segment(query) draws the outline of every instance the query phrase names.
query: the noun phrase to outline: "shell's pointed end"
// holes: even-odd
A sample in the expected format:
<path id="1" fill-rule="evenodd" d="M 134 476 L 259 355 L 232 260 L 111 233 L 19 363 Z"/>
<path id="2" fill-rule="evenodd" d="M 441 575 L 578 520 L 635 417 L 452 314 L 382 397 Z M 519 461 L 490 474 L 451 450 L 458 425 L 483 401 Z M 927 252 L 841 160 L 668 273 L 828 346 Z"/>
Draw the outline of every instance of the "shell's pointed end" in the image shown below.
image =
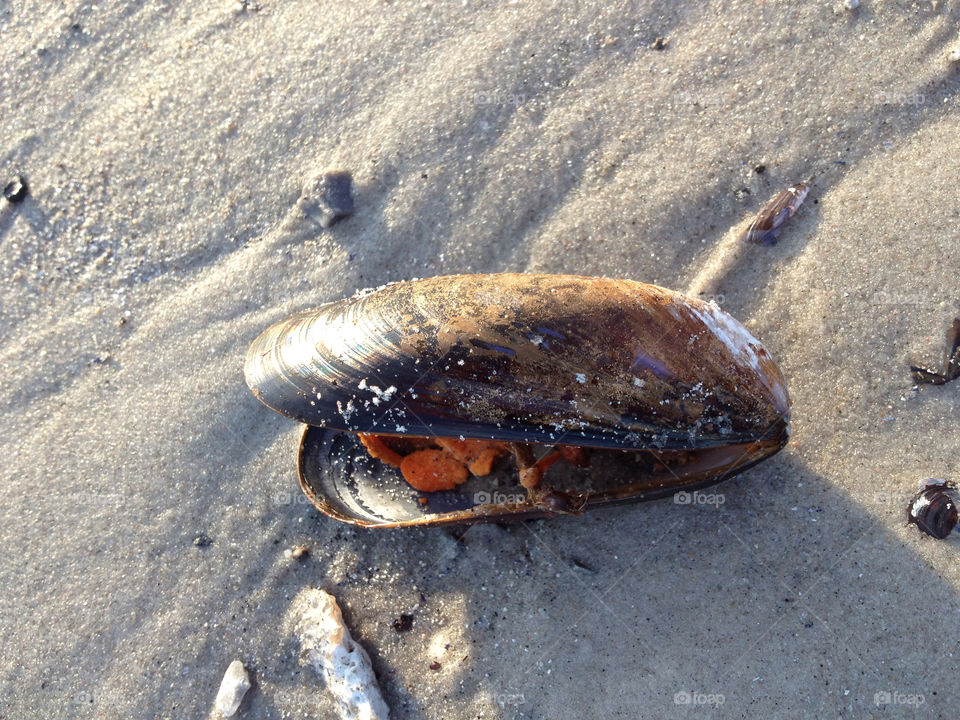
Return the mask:
<path id="1" fill-rule="evenodd" d="M 263 332 L 253 341 L 248 350 L 244 360 L 243 372 L 246 384 L 258 399 L 272 409 L 277 410 L 268 400 L 272 395 L 270 388 L 277 386 L 275 358 L 275 344 L 277 337 L 276 324 Z"/>
<path id="2" fill-rule="evenodd" d="M 243 370 L 246 383 L 256 398 L 269 408 L 285 416 L 305 422 L 309 422 L 308 411 L 311 403 L 307 393 L 310 383 L 303 370 L 304 357 L 298 357 L 309 351 L 309 346 L 294 336 L 299 330 L 296 315 L 268 327 L 252 342 L 245 357 Z"/>
<path id="3" fill-rule="evenodd" d="M 255 392 L 263 385 L 266 379 L 273 374 L 269 371 L 272 366 L 271 359 L 275 354 L 274 345 L 278 336 L 277 328 L 279 324 L 275 324 L 264 331 L 252 342 L 245 356 L 243 369 L 245 380 L 249 388 Z"/>

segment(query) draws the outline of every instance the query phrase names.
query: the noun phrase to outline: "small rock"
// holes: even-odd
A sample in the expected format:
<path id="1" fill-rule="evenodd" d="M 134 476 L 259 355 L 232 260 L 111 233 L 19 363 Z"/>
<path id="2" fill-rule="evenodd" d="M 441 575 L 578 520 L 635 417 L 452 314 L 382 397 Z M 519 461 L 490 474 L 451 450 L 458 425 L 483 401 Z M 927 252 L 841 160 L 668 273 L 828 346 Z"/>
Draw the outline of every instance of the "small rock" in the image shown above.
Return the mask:
<path id="1" fill-rule="evenodd" d="M 665 49 L 669 41 L 667 38 L 657 37 L 654 41 L 651 46 L 653 50 L 661 51 Z"/>
<path id="2" fill-rule="evenodd" d="M 305 545 L 298 545 L 286 551 L 285 550 L 285 555 L 294 559 L 304 559 L 309 556 L 310 550 L 309 546 Z"/>
<path id="3" fill-rule="evenodd" d="M 439 671 L 442 667 L 441 663 L 437 661 L 435 661 L 430 664 L 429 668 L 433 671 Z"/>
<path id="4" fill-rule="evenodd" d="M 27 197 L 29 190 L 26 179 L 22 176 L 17 176 L 6 184 L 3 190 L 4 197 L 11 203 L 18 203 L 22 201 Z"/>
<path id="5" fill-rule="evenodd" d="M 212 545 L 213 541 L 210 537 L 203 533 L 202 533 L 197 536 L 193 539 L 193 544 L 198 547 L 206 547 Z"/>
<path id="6" fill-rule="evenodd" d="M 763 164 L 757 164 L 753 169 L 756 174 L 762 174 L 766 171 L 766 166 Z"/>
<path id="7" fill-rule="evenodd" d="M 313 177 L 303 186 L 298 204 L 305 214 L 325 228 L 329 228 L 339 220 L 352 214 L 354 207 L 352 195 L 352 177 L 347 171 L 327 171 Z"/>
<path id="8" fill-rule="evenodd" d="M 215 709 L 225 717 L 231 717 L 235 714 L 251 685 L 247 671 L 240 660 L 234 660 L 229 666 L 225 674 L 218 692 L 215 703 Z"/>
<path id="9" fill-rule="evenodd" d="M 844 0 L 843 4 L 845 9 L 850 11 L 855 10 L 860 7 L 860 0 Z"/>

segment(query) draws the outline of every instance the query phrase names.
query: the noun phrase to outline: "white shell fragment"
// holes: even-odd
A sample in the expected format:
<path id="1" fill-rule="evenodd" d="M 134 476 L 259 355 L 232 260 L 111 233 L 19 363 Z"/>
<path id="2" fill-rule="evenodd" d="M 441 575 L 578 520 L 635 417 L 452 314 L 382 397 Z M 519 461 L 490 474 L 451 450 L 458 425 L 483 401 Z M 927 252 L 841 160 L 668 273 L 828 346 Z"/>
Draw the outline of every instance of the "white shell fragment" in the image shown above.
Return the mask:
<path id="1" fill-rule="evenodd" d="M 234 660 L 229 666 L 224 676 L 215 701 L 215 708 L 223 717 L 231 717 L 235 714 L 247 692 L 252 686 L 247 672 L 240 660 Z"/>
<path id="2" fill-rule="evenodd" d="M 389 710 L 381 694 L 369 657 L 364 649 L 352 639 L 349 629 L 345 626 L 341 611 L 334 597 L 320 589 L 310 589 L 299 593 L 294 606 L 294 632 L 300 644 L 302 664 L 310 664 L 324 680 L 328 689 L 336 700 L 341 718 L 345 720 L 386 720 L 389 716 Z"/>

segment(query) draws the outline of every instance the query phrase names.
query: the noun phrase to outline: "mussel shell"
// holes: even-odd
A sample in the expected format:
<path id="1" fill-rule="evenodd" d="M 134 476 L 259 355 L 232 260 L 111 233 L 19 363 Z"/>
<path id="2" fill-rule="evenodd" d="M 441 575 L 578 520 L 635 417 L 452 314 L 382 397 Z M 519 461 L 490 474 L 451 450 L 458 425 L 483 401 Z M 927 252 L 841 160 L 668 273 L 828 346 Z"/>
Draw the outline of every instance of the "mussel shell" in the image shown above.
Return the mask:
<path id="1" fill-rule="evenodd" d="M 744 327 L 717 307 L 656 286 L 630 281 L 566 275 L 499 274 L 447 276 L 400 283 L 297 314 L 269 328 L 253 342 L 245 362 L 246 381 L 258 398 L 277 412 L 311 425 L 353 432 L 477 438 L 622 449 L 698 449 L 786 436 L 790 402 L 782 376 L 766 350 Z"/>

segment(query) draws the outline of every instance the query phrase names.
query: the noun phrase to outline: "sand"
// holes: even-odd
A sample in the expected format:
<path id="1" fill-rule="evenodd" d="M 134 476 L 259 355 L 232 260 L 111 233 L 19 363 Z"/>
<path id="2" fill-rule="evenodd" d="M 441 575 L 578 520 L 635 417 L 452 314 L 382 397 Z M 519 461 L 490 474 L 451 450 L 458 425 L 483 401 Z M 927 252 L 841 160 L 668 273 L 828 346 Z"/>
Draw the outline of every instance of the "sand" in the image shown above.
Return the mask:
<path id="1" fill-rule="evenodd" d="M 907 365 L 941 358 L 943 331 L 960 310 L 956 250 L 960 234 L 960 69 L 948 56 L 960 47 L 957 3 L 865 0 L 852 12 L 838 3 L 347 3 L 267 2 L 259 12 L 224 0 L 206 5 L 17 2 L 0 8 L 0 179 L 24 173 L 32 192 L 19 206 L 0 201 L 0 457 L 0 718 L 198 718 L 208 716 L 228 663 L 240 658 L 256 678 L 243 717 L 333 718 L 335 705 L 309 669 L 301 668 L 285 615 L 299 590 L 318 586 L 336 595 L 355 638 L 368 650 L 394 718 L 952 717 L 957 713 L 960 537 L 936 542 L 904 524 L 904 504 L 922 477 L 957 478 L 960 383 L 913 389 Z M 763 341 L 782 367 L 793 397 L 793 440 L 780 455 L 716 488 L 718 502 L 682 506 L 667 500 L 564 519 L 452 530 L 364 531 L 322 517 L 300 495 L 294 466 L 299 427 L 259 405 L 241 378 L 245 349 L 262 328 L 296 310 L 390 281 L 455 272 L 540 271 L 629 277 L 683 290 L 707 268 L 711 296 Z M 728 233 L 784 186 L 810 178 L 811 195 L 773 248 L 759 247 L 732 265 L 719 258 Z M 303 181 L 327 167 L 353 173 L 356 213 L 328 230 L 305 218 L 296 203 Z M 393 630 L 401 612 L 416 616 L 410 632 Z M 311 547 L 306 560 L 284 555 L 300 543 Z"/>

